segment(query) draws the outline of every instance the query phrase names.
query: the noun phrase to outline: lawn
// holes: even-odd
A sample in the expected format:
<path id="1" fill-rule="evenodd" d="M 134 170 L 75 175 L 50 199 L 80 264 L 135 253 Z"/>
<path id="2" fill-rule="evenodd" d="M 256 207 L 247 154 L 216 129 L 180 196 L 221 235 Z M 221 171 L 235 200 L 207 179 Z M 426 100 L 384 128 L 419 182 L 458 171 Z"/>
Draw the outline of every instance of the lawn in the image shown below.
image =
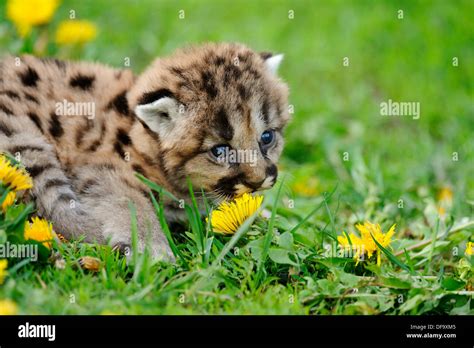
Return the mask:
<path id="1" fill-rule="evenodd" d="M 74 10 L 77 19 L 91 20 L 98 28 L 97 38 L 79 48 L 46 46 L 42 53 L 68 59 L 94 60 L 121 68 L 126 61 L 137 74 L 155 58 L 187 44 L 209 41 L 238 41 L 258 50 L 285 54 L 279 74 L 289 85 L 293 118 L 286 132 L 286 146 L 280 164 L 280 182 L 265 194 L 263 211 L 252 224 L 246 224 L 233 236 L 213 234 L 203 220 L 194 219 L 191 225 L 179 227 L 172 236 L 179 252 L 176 264 L 153 263 L 147 255 L 136 255 L 130 262 L 109 248 L 72 241 L 55 245 L 55 252 L 66 260 L 64 269 L 52 261 L 39 263 L 10 261 L 8 274 L 0 288 L 0 298 L 15 302 L 18 314 L 449 314 L 474 314 L 474 258 L 468 244 L 474 241 L 474 64 L 473 1 L 250 1 L 163 1 L 63 0 L 47 29 L 50 33 Z M 360 262 L 342 253 L 337 240 L 357 231 L 356 223 L 377 222 L 385 233 L 396 223 L 393 241 L 380 252 L 381 262 L 377 264 L 376 256 Z M 16 54 L 25 47 L 5 17 L 5 3 L 0 4 L 0 52 Z M 419 102 L 420 116 L 382 116 L 381 102 Z M 98 272 L 81 269 L 78 261 L 83 255 L 101 259 Z"/>

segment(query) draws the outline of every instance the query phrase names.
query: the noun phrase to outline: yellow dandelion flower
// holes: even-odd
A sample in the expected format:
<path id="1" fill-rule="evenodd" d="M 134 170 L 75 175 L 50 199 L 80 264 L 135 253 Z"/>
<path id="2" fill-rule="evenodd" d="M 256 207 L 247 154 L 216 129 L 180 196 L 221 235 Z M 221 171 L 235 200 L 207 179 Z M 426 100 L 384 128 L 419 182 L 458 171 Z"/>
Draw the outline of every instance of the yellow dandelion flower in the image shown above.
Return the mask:
<path id="1" fill-rule="evenodd" d="M 438 206 L 438 210 L 437 208 L 438 213 L 440 216 L 441 217 L 445 217 L 446 213 L 446 209 L 442 206 Z"/>
<path id="2" fill-rule="evenodd" d="M 8 265 L 8 261 L 6 259 L 2 259 L 1 261 L 0 259 L 0 284 L 2 284 L 4 280 L 7 273 L 6 270 Z"/>
<path id="3" fill-rule="evenodd" d="M 231 234 L 235 233 L 245 220 L 257 211 L 263 200 L 263 196 L 253 196 L 247 193 L 246 193 L 241 196 L 236 198 L 231 202 L 224 202 L 215 210 L 211 214 L 211 222 L 214 232 L 224 234 Z"/>
<path id="4" fill-rule="evenodd" d="M 15 25 L 21 37 L 23 37 L 29 34 L 33 26 L 44 24 L 48 23 L 51 19 L 59 4 L 59 0 L 8 0 L 7 5 L 7 16 Z"/>
<path id="5" fill-rule="evenodd" d="M 0 157 L 0 182 L 4 185 L 15 191 L 25 190 L 33 187 L 33 183 L 31 178 L 25 170 L 14 165 L 8 160 L 6 156 L 2 154 Z"/>
<path id="6" fill-rule="evenodd" d="M 365 248 L 362 239 L 353 233 L 349 233 L 349 240 L 346 235 L 346 234 L 337 237 L 339 244 L 345 248 L 345 250 L 349 250 L 350 251 L 355 252 L 354 257 L 357 261 L 358 264 L 361 254 L 361 252 L 364 252 Z"/>
<path id="7" fill-rule="evenodd" d="M 437 194 L 437 200 L 438 202 L 437 207 L 438 213 L 442 219 L 443 218 L 447 215 L 447 212 L 451 210 L 453 201 L 453 193 L 451 188 L 447 186 L 445 186 L 440 188 Z"/>
<path id="8" fill-rule="evenodd" d="M 61 44 L 73 44 L 84 43 L 94 39 L 97 34 L 97 27 L 92 22 L 83 20 L 68 20 L 60 23 L 55 36 L 56 43 Z"/>
<path id="9" fill-rule="evenodd" d="M 0 315 L 16 315 L 18 310 L 17 309 L 17 304 L 12 301 L 8 299 L 4 299 L 6 300 L 0 300 Z"/>
<path id="10" fill-rule="evenodd" d="M 379 224 L 374 224 L 367 221 L 363 224 L 357 224 L 356 229 L 361 233 L 361 238 L 352 233 L 349 236 L 351 240 L 353 250 L 356 250 L 357 252 L 354 258 L 359 259 L 360 255 L 360 252 L 367 253 L 368 258 L 371 258 L 375 252 L 377 255 L 377 265 L 381 265 L 381 251 L 378 247 L 373 238 L 381 245 L 385 248 L 389 246 L 392 241 L 392 238 L 395 232 L 395 224 L 391 226 L 391 227 L 387 233 L 383 233 Z M 350 244 L 346 236 L 339 236 L 338 241 L 342 246 L 346 247 Z"/>
<path id="11" fill-rule="evenodd" d="M 438 191 L 437 196 L 438 201 L 442 202 L 442 201 L 446 202 L 451 203 L 453 199 L 453 193 L 451 188 L 447 186 L 444 186 Z"/>
<path id="12" fill-rule="evenodd" d="M 320 193 L 320 189 L 319 188 L 320 184 L 318 179 L 314 177 L 311 177 L 306 180 L 297 180 L 292 186 L 293 191 L 297 194 L 299 195 L 308 197 L 315 196 Z"/>
<path id="13" fill-rule="evenodd" d="M 14 192 L 9 192 L 7 195 L 7 196 L 1 206 L 1 209 L 4 213 L 7 209 L 7 208 L 11 206 L 14 202 L 16 197 L 16 193 Z"/>
<path id="14" fill-rule="evenodd" d="M 51 249 L 51 242 L 53 238 L 53 231 L 52 224 L 47 221 L 48 220 L 41 219 L 37 217 L 33 217 L 32 223 L 26 223 L 25 225 L 24 236 L 25 240 L 34 240 L 42 243 L 46 248 Z"/>
<path id="15" fill-rule="evenodd" d="M 390 227 L 389 231 L 385 234 L 383 233 L 379 224 L 373 224 L 367 221 L 362 225 L 357 223 L 356 227 L 361 234 L 362 239 L 367 251 L 369 259 L 375 251 L 377 254 L 377 265 L 381 265 L 381 251 L 377 246 L 372 236 L 372 234 L 376 241 L 385 248 L 391 243 L 391 239 L 395 231 L 395 224 Z"/>
<path id="16" fill-rule="evenodd" d="M 465 254 L 468 256 L 470 256 L 474 254 L 474 243 L 472 242 L 468 242 L 466 246 Z"/>

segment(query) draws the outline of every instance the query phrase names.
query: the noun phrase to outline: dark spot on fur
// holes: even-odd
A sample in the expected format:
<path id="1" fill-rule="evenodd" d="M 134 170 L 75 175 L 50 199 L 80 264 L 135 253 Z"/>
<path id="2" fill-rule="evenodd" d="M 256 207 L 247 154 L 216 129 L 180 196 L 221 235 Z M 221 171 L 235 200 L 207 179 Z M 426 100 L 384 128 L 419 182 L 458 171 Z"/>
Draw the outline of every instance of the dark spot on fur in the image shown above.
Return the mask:
<path id="1" fill-rule="evenodd" d="M 80 74 L 77 75 L 71 78 L 70 82 L 70 86 L 72 87 L 81 89 L 85 91 L 90 90 L 95 80 L 95 76 L 88 76 Z"/>
<path id="2" fill-rule="evenodd" d="M 174 98 L 173 94 L 170 90 L 166 89 L 161 89 L 152 92 L 148 92 L 142 95 L 139 99 L 138 104 L 141 105 L 148 104 L 160 99 L 166 97 Z"/>
<path id="3" fill-rule="evenodd" d="M 171 72 L 175 75 L 182 77 L 182 75 L 184 70 L 182 68 L 176 67 L 172 67 L 171 70 Z"/>
<path id="4" fill-rule="evenodd" d="M 124 129 L 118 129 L 117 132 L 117 136 L 116 134 L 117 140 L 118 142 L 124 145 L 130 145 L 132 142 L 130 137 L 126 132 Z"/>
<path id="5" fill-rule="evenodd" d="M 238 67 L 233 64 L 229 64 L 225 66 L 224 75 L 224 84 L 228 84 L 231 82 L 236 81 L 241 77 L 242 73 L 242 72 Z"/>
<path id="6" fill-rule="evenodd" d="M 141 165 L 137 164 L 133 164 L 132 167 L 133 170 L 138 173 L 144 176 L 146 176 L 144 168 Z"/>
<path id="7" fill-rule="evenodd" d="M 203 88 L 210 98 L 215 99 L 218 93 L 217 87 L 216 89 L 215 85 L 215 81 L 210 72 L 208 71 L 204 71 L 201 73 L 201 77 Z"/>
<path id="8" fill-rule="evenodd" d="M 28 145 L 17 145 L 19 146 L 14 146 L 10 148 L 10 152 L 14 154 L 18 152 L 19 153 L 21 153 L 27 151 L 44 151 L 44 148 L 38 146 Z"/>
<path id="9" fill-rule="evenodd" d="M 248 91 L 243 84 L 239 84 L 237 88 L 238 88 L 239 96 L 240 94 L 241 99 L 245 101 L 246 100 L 249 98 L 249 93 Z"/>
<path id="10" fill-rule="evenodd" d="M 41 60 L 44 65 L 53 64 L 57 66 L 60 70 L 65 70 L 66 66 L 66 63 L 63 61 L 59 60 L 55 58 L 47 57 L 46 57 L 39 58 L 40 62 Z"/>
<path id="11" fill-rule="evenodd" d="M 81 147 L 80 146 L 86 133 L 90 131 L 91 127 L 92 129 L 94 125 L 94 122 L 91 120 L 87 119 L 86 122 L 82 128 L 77 129 L 75 137 L 75 142 L 77 147 Z M 103 137 L 102 133 L 101 135 L 101 139 Z M 104 122 L 103 125 L 104 127 Z"/>
<path id="12" fill-rule="evenodd" d="M 146 162 L 147 166 L 152 167 L 156 165 L 157 163 L 157 161 L 153 158 L 150 156 L 144 153 L 140 153 L 140 155 L 143 159 Z M 158 163 L 161 159 L 161 157 L 158 157 Z"/>
<path id="13" fill-rule="evenodd" d="M 88 179 L 82 183 L 78 191 L 80 194 L 84 194 L 89 192 L 92 187 L 98 184 L 97 180 L 95 179 Z"/>
<path id="14" fill-rule="evenodd" d="M 114 109 L 120 114 L 126 116 L 130 116 L 130 112 L 128 102 L 126 98 L 126 95 L 127 91 L 125 90 L 112 99 L 107 106 L 107 109 Z"/>
<path id="15" fill-rule="evenodd" d="M 159 136 L 156 132 L 152 131 L 146 123 L 142 120 L 135 116 L 134 121 L 135 122 L 139 122 L 143 127 L 147 135 L 149 136 L 156 141 L 159 141 Z"/>
<path id="16" fill-rule="evenodd" d="M 5 91 L 1 91 L 0 94 L 3 94 L 8 96 L 9 98 L 19 100 L 21 99 L 19 95 L 15 92 L 13 91 L 7 90 Z"/>
<path id="17" fill-rule="evenodd" d="M 234 132 L 234 131 L 228 120 L 228 116 L 226 112 L 222 107 L 217 113 L 215 119 L 216 123 L 215 125 L 220 136 L 226 140 L 229 141 L 233 138 Z"/>
<path id="18" fill-rule="evenodd" d="M 39 117 L 36 113 L 32 112 L 28 112 L 27 114 L 31 121 L 42 131 L 42 126 L 41 121 Z"/>
<path id="19" fill-rule="evenodd" d="M 282 113 L 281 107 L 280 103 L 276 103 L 276 113 L 278 117 L 281 117 Z"/>
<path id="20" fill-rule="evenodd" d="M 190 89 L 190 85 L 189 85 L 188 81 L 181 81 L 177 83 L 177 89 L 181 89 L 185 88 Z"/>
<path id="21" fill-rule="evenodd" d="M 250 55 L 248 54 L 240 54 L 240 52 L 237 56 L 240 62 L 243 63 L 248 63 L 248 61 L 250 57 Z"/>
<path id="22" fill-rule="evenodd" d="M 51 112 L 51 118 L 49 122 L 49 131 L 52 136 L 57 138 L 62 136 L 64 134 L 64 130 L 62 126 L 58 116 L 53 112 L 52 114 Z"/>
<path id="23" fill-rule="evenodd" d="M 252 77 L 256 79 L 260 79 L 260 77 L 261 77 L 259 72 L 252 68 L 247 69 L 246 71 L 249 75 L 254 76 Z"/>
<path id="24" fill-rule="evenodd" d="M 274 55 L 270 52 L 262 52 L 261 51 L 260 56 L 263 60 L 267 60 L 269 58 L 273 56 Z"/>
<path id="25" fill-rule="evenodd" d="M 184 69 L 177 67 L 172 67 L 170 71 L 182 81 L 178 82 L 178 83 L 181 87 L 185 86 L 189 86 L 189 80 L 186 76 L 184 72 Z"/>
<path id="26" fill-rule="evenodd" d="M 267 98 L 266 97 L 263 101 L 261 111 L 261 115 L 265 123 L 268 124 L 269 122 L 269 102 Z"/>
<path id="27" fill-rule="evenodd" d="M 28 87 L 36 87 L 39 77 L 37 73 L 33 68 L 29 67 L 28 67 L 26 71 L 22 73 L 18 74 L 23 84 L 24 85 Z"/>
<path id="28" fill-rule="evenodd" d="M 238 80 L 242 74 L 242 72 L 237 66 L 233 64 L 230 64 L 226 66 L 226 71 L 230 72 L 231 75 L 234 80 Z"/>
<path id="29" fill-rule="evenodd" d="M 37 165 L 26 167 L 27 172 L 29 173 L 32 178 L 33 176 L 33 178 L 38 176 L 47 170 L 55 168 L 58 168 L 52 164 L 48 163 L 48 164 L 41 165 Z"/>
<path id="30" fill-rule="evenodd" d="M 242 182 L 243 176 L 242 172 L 241 173 L 237 175 L 232 177 L 225 177 L 220 179 L 217 183 L 215 187 L 218 192 L 229 196 L 233 196 L 235 193 L 235 185 Z"/>
<path id="31" fill-rule="evenodd" d="M 97 164 L 95 167 L 99 170 L 111 171 L 115 171 L 116 169 L 116 167 L 110 163 L 100 163 L 102 164 Z"/>
<path id="32" fill-rule="evenodd" d="M 150 200 L 150 193 L 152 193 L 153 194 L 151 190 L 141 189 L 140 190 L 141 193 L 145 199 Z M 156 198 L 154 194 L 155 200 Z M 159 200 L 156 201 L 159 202 Z"/>
<path id="33" fill-rule="evenodd" d="M 8 137 L 10 136 L 15 132 L 3 123 L 1 122 L 0 122 L 0 133 L 2 133 L 6 135 Z"/>
<path id="34" fill-rule="evenodd" d="M 37 104 L 39 104 L 39 102 L 36 97 L 35 97 L 30 94 L 25 92 L 24 94 L 26 99 L 31 101 Z"/>
<path id="35" fill-rule="evenodd" d="M 124 151 L 122 146 L 117 140 L 114 144 L 114 151 L 118 154 L 119 154 L 120 157 L 123 157 L 124 153 Z"/>
<path id="36" fill-rule="evenodd" d="M 221 56 L 217 56 L 214 61 L 214 64 L 218 66 L 224 65 L 225 61 L 225 58 Z"/>
<path id="37" fill-rule="evenodd" d="M 2 104 L 0 104 L 0 110 L 7 114 L 8 115 L 14 115 L 12 110 L 9 108 Z"/>
<path id="38" fill-rule="evenodd" d="M 173 179 L 182 178 L 182 175 L 183 169 L 187 162 L 198 155 L 204 152 L 201 149 L 204 138 L 204 137 L 199 138 L 200 144 L 196 147 L 194 149 L 179 153 L 178 154 L 181 158 L 181 159 L 177 165 L 171 168 L 170 167 L 171 171 L 166 172 L 169 174 L 169 172 L 173 173 Z"/>
<path id="39" fill-rule="evenodd" d="M 80 147 L 83 138 L 85 134 L 85 129 L 83 128 L 79 128 L 76 132 L 75 139 L 75 143 L 77 147 Z"/>
<path id="40" fill-rule="evenodd" d="M 46 190 L 53 187 L 64 186 L 68 186 L 69 184 L 69 182 L 63 179 L 57 178 L 51 178 L 53 179 L 48 179 L 44 185 L 43 186 L 45 190 Z"/>
<path id="41" fill-rule="evenodd" d="M 76 197 L 71 193 L 63 193 L 59 195 L 56 200 L 59 201 L 63 201 L 68 202 L 76 200 Z"/>
<path id="42" fill-rule="evenodd" d="M 102 143 L 102 140 L 100 139 L 96 140 L 87 148 L 87 151 L 91 152 L 95 152 L 99 147 Z"/>

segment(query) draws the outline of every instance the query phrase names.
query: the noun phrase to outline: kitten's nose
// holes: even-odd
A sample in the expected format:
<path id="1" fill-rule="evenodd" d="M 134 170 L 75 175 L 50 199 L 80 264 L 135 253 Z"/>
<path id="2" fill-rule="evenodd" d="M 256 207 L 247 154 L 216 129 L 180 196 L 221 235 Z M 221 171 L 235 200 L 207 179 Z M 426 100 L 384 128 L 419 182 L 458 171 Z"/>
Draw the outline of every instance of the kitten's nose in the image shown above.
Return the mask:
<path id="1" fill-rule="evenodd" d="M 274 177 L 274 181 L 275 183 L 278 176 L 278 170 L 276 165 L 273 164 L 266 168 L 266 176 L 269 177 Z"/>
<path id="2" fill-rule="evenodd" d="M 262 188 L 261 187 L 265 180 L 265 179 L 262 180 L 258 182 L 249 182 L 247 181 L 243 184 L 253 190 L 251 191 L 253 192 L 257 191 Z"/>
<path id="3" fill-rule="evenodd" d="M 272 187 L 275 183 L 277 179 L 278 175 L 278 171 L 276 165 L 272 164 L 265 169 L 265 178 L 257 182 L 255 180 L 254 182 L 250 181 L 245 181 L 242 183 L 253 191 L 251 192 L 268 189 Z"/>

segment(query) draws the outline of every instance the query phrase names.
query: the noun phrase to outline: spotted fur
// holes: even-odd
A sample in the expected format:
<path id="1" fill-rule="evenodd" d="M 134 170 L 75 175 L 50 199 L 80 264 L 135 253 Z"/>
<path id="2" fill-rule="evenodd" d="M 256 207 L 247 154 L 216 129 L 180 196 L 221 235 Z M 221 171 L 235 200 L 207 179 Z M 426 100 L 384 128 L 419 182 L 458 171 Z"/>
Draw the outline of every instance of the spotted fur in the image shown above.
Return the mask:
<path id="1" fill-rule="evenodd" d="M 137 206 L 139 231 L 139 246 L 142 250 L 147 243 L 155 255 L 172 259 L 172 253 L 156 219 L 147 188 L 134 176 L 137 172 L 157 183 L 179 198 L 189 200 L 187 178 L 196 190 L 204 190 L 211 199 L 223 199 L 247 192 L 270 188 L 277 179 L 277 162 L 283 147 L 282 132 L 289 119 L 287 104 L 287 87 L 275 74 L 275 65 L 281 58 L 267 54 L 258 54 L 240 44 L 208 44 L 180 50 L 168 57 L 159 58 L 137 78 L 131 71 L 114 69 L 100 64 L 43 59 L 27 56 L 19 58 L 7 57 L 0 61 L 0 150 L 17 156 L 33 177 L 34 185 L 31 193 L 37 204 L 39 213 L 53 221 L 56 230 L 69 239 L 85 236 L 86 240 L 121 246 L 131 244 L 129 202 Z M 233 149 L 253 150 L 257 155 L 255 164 L 218 162 L 212 155 L 212 147 L 223 143 Z M 93 103 L 95 108 L 94 118 L 87 114 L 66 115 L 58 111 L 58 103 Z M 166 217 L 172 222 L 181 219 L 183 214 L 174 201 L 164 201 Z M 272 146 L 262 145 L 260 135 L 267 130 L 274 132 Z"/>

